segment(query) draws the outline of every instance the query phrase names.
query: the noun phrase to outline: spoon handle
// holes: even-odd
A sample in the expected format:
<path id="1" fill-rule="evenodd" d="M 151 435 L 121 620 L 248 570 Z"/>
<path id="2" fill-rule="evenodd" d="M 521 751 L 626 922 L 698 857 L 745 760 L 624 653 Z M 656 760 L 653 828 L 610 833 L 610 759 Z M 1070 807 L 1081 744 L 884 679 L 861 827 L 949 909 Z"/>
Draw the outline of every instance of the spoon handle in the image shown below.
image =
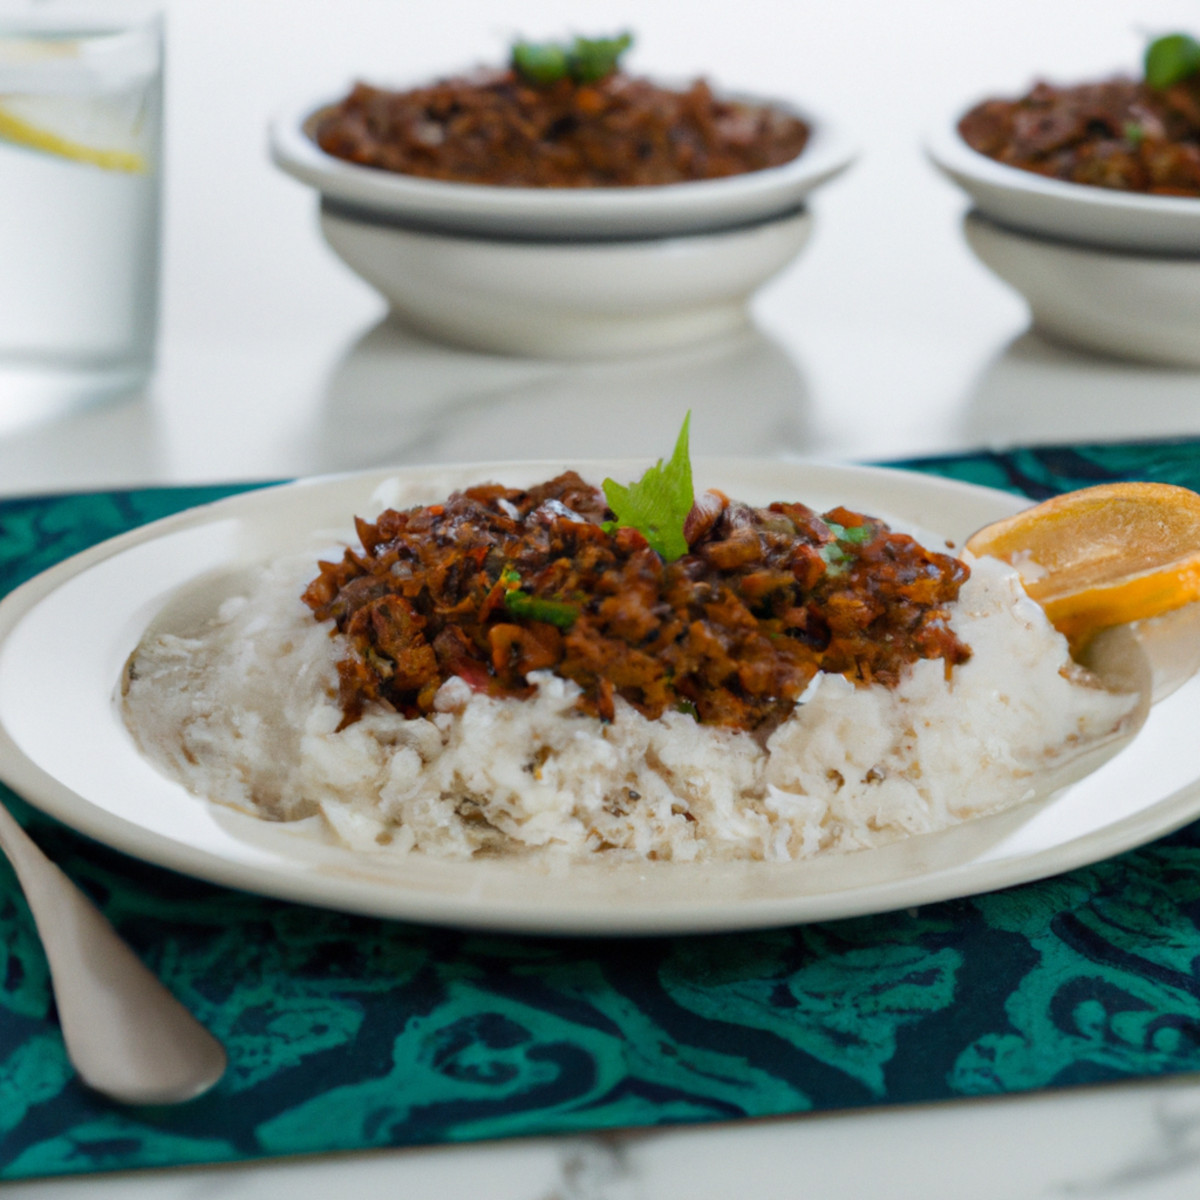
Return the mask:
<path id="1" fill-rule="evenodd" d="M 120 938 L 92 902 L 38 848 L 4 806 L 0 804 L 0 845 L 15 870 L 33 915 L 48 959 L 52 986 L 67 1053 L 82 1079 L 93 1089 L 125 1104 L 174 1104 L 200 1095 L 220 1079 L 228 1062 L 224 1048 L 159 982 Z"/>

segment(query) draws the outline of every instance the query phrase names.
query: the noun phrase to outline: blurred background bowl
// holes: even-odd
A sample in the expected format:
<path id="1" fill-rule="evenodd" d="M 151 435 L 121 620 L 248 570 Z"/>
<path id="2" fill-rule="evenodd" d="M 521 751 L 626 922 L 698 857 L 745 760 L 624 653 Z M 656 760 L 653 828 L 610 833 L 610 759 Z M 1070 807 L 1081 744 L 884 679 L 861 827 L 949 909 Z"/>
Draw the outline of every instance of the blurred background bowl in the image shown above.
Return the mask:
<path id="1" fill-rule="evenodd" d="M 799 255 L 811 231 L 809 194 L 850 166 L 855 150 L 832 122 L 809 111 L 770 101 L 801 116 L 811 127 L 804 153 L 787 164 L 729 177 L 641 187 L 585 188 L 527 188 L 444 182 L 361 166 L 327 155 L 310 136 L 322 107 L 296 106 L 272 122 L 269 147 L 276 166 L 319 192 L 323 236 L 346 264 L 384 295 L 398 317 L 422 332 L 461 347 L 553 359 L 600 359 L 685 346 L 745 325 L 751 296 Z"/>
<path id="2" fill-rule="evenodd" d="M 1200 367 L 1200 256 L 1136 254 L 1040 237 L 1011 229 L 973 211 L 963 220 L 966 240 L 981 262 L 1025 297 L 1029 304 L 1035 328 L 1052 339 L 1106 355 L 1169 366 Z"/>
<path id="3" fill-rule="evenodd" d="M 1044 237 L 1120 251 L 1200 255 L 1200 198 L 1145 194 L 1057 180 L 999 162 L 971 148 L 958 133 L 957 118 L 926 137 L 926 152 L 936 167 L 968 193 L 980 213 L 1003 226 Z"/>
<path id="4" fill-rule="evenodd" d="M 957 118 L 926 139 L 926 151 L 936 167 L 968 193 L 975 205 L 964 221 L 965 240 L 981 262 L 1027 300 L 1035 328 L 1050 338 L 1083 349 L 1130 360 L 1176 367 L 1200 367 L 1200 199 L 1137 193 L 1053 179 L 996 161 L 970 147 L 958 132 Z"/>
<path id="5" fill-rule="evenodd" d="M 270 129 L 270 148 L 275 165 L 343 207 L 406 227 L 483 237 L 498 236 L 532 240 L 646 238 L 710 232 L 772 218 L 801 206 L 813 190 L 842 172 L 854 158 L 854 149 L 840 130 L 824 116 L 778 101 L 738 96 L 793 113 L 808 123 L 811 133 L 803 152 L 795 159 L 779 166 L 722 178 L 637 187 L 559 188 L 510 187 L 445 181 L 402 174 L 349 162 L 325 153 L 314 140 L 313 130 L 329 104 L 296 106 L 277 118 Z"/>
<path id="6" fill-rule="evenodd" d="M 632 240 L 551 241 L 486 238 L 410 229 L 377 221 L 324 201 L 320 224 L 327 242 L 347 264 L 385 296 L 395 313 L 417 330 L 442 341 L 487 351 L 553 359 L 600 359 L 688 345 L 747 325 L 749 296 L 798 254 L 809 236 L 811 217 L 803 208 L 750 225 L 673 237 Z"/>

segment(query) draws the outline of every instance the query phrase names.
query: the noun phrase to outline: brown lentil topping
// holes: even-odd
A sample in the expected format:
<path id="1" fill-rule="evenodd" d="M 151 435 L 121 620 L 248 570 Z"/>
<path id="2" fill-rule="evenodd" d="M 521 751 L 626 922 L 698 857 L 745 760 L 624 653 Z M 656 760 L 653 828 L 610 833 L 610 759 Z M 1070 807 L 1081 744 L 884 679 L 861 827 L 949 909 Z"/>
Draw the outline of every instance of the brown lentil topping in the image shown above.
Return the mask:
<path id="1" fill-rule="evenodd" d="M 375 522 L 356 521 L 362 549 L 348 549 L 340 563 L 324 562 L 302 598 L 319 620 L 333 619 L 346 649 L 338 665 L 343 727 L 359 719 L 368 703 L 377 703 L 408 716 L 428 714 L 441 685 L 454 675 L 493 697 L 528 697 L 530 672 L 549 669 L 581 686 L 580 711 L 611 720 L 617 695 L 651 719 L 679 709 L 706 723 L 766 733 L 784 719 L 818 671 L 840 673 L 857 684 L 896 685 L 905 667 L 919 659 L 943 659 L 947 673 L 971 653 L 947 626 L 948 611 L 969 571 L 957 558 L 930 551 L 876 520 L 840 507 L 821 516 L 802 504 L 781 502 L 755 509 L 710 491 L 695 504 L 684 529 L 690 552 L 667 564 L 632 527 L 612 529 L 603 494 L 570 472 L 525 491 L 488 483 L 455 493 L 442 504 L 383 512 Z"/>
<path id="2" fill-rule="evenodd" d="M 1160 90 L 1126 77 L 1062 88 L 1041 81 L 1026 95 L 1018 100 L 990 99 L 970 110 L 959 123 L 960 134 L 972 148 L 1002 163 L 1060 180 L 1120 190 L 1165 195 L 1200 197 L 1200 77 L 1193 77 Z"/>
<path id="3" fill-rule="evenodd" d="M 673 91 L 619 72 L 589 84 L 563 79 L 548 86 L 532 86 L 508 69 L 449 79 L 409 91 L 390 91 L 359 83 L 343 101 L 321 114 L 315 124 L 314 138 L 324 152 L 362 165 L 439 180 L 516 187 L 566 188 L 657 185 L 743 174 L 789 162 L 803 151 L 810 132 L 800 119 L 775 108 L 716 98 L 705 81 L 694 82 L 687 90 Z"/>

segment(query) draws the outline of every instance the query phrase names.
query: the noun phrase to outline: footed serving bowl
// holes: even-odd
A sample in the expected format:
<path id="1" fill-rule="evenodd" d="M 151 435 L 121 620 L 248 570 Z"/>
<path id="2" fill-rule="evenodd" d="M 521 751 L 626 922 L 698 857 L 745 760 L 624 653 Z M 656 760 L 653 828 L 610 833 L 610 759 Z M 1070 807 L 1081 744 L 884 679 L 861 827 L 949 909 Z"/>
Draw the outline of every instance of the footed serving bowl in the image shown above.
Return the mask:
<path id="1" fill-rule="evenodd" d="M 1023 295 L 1029 306 L 1035 328 L 1053 339 L 1111 356 L 1175 367 L 1200 367 L 1200 199 L 1128 192 L 1053 179 L 996 161 L 974 150 L 961 136 L 954 121 L 927 138 L 926 150 L 934 165 L 966 192 L 975 205 L 963 224 L 968 245 L 987 268 Z"/>
<path id="2" fill-rule="evenodd" d="M 384 295 L 396 314 L 418 330 L 448 342 L 479 350 L 558 359 L 608 358 L 650 352 L 700 341 L 746 324 L 750 297 L 799 255 L 811 231 L 808 196 L 851 164 L 855 151 L 831 122 L 807 111 L 800 113 L 813 131 L 802 155 L 781 166 L 718 179 L 637 187 L 591 188 L 523 188 L 444 182 L 359 166 L 324 153 L 309 134 L 322 106 L 309 103 L 282 115 L 271 126 L 271 154 L 278 167 L 319 192 L 323 236 L 347 265 Z"/>
<path id="3" fill-rule="evenodd" d="M 602 358 L 655 351 L 715 337 L 746 325 L 751 294 L 797 256 L 809 236 L 812 218 L 802 209 L 753 225 L 704 233 L 642 240 L 542 242 L 480 237 L 418 230 L 379 223 L 325 203 L 320 226 L 329 245 L 352 269 L 384 295 L 394 312 L 419 331 L 443 341 L 479 350 L 554 359 Z"/>
<path id="4" fill-rule="evenodd" d="M 1105 249 L 1037 236 L 1011 229 L 973 211 L 963 221 L 966 241 L 983 264 L 1027 299 L 1035 328 L 1052 339 L 1111 356 L 1168 366 L 1200 368 L 1200 253 L 1193 256 L 1143 254 Z"/>

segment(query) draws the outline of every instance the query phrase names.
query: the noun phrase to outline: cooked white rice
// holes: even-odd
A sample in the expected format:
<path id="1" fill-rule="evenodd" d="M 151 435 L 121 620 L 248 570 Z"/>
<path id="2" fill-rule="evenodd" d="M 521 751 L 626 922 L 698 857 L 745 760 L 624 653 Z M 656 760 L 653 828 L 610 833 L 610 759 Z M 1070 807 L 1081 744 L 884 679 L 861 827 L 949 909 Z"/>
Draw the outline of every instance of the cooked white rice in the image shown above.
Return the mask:
<path id="1" fill-rule="evenodd" d="M 144 752 L 165 772 L 199 795 L 278 822 L 319 816 L 328 834 L 359 851 L 457 856 L 556 849 L 576 856 L 604 852 L 678 861 L 720 858 L 781 860 L 874 846 L 1020 803 L 1034 796 L 1046 772 L 1078 748 L 1114 732 L 1132 703 L 1090 684 L 1010 569 L 990 558 L 976 561 L 957 605 L 952 627 L 974 653 L 947 678 L 943 661 L 919 661 L 897 688 L 857 688 L 838 675 L 819 676 L 789 719 L 762 745 L 751 734 L 700 725 L 683 712 L 650 721 L 621 701 L 609 725 L 573 710 L 577 686 L 547 672 L 532 676 L 538 691 L 532 700 L 488 699 L 454 678 L 439 691 L 435 716 L 410 720 L 379 709 L 338 733 L 337 643 L 298 598 L 313 573 L 313 557 L 306 556 L 267 567 L 251 590 L 223 603 L 217 616 L 191 635 L 152 633 L 134 653 L 121 701 L 126 722 Z"/>

